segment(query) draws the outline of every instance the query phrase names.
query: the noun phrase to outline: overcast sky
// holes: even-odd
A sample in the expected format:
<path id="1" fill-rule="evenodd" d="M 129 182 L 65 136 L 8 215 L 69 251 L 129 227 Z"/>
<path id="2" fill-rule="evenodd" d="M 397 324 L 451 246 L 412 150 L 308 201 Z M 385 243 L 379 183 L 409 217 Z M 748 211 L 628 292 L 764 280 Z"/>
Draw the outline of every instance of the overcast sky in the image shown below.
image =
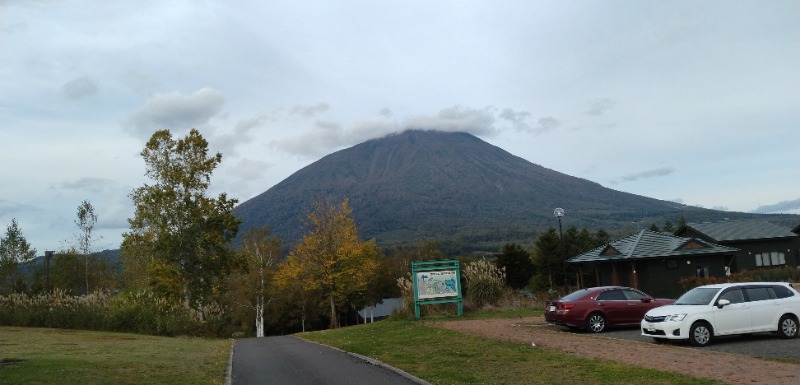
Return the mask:
<path id="1" fill-rule="evenodd" d="M 128 193 L 148 181 L 140 152 L 153 131 L 167 128 L 178 138 L 196 127 L 224 159 L 212 178 L 212 191 L 246 201 L 324 155 L 370 139 L 411 128 L 469 132 L 528 161 L 621 191 L 698 206 L 732 211 L 800 214 L 800 1 L 753 0 L 659 1 L 636 0 L 570 1 L 288 1 L 284 2 L 190 1 L 0 1 L 0 223 L 3 233 L 15 217 L 27 239 L 40 253 L 76 246 L 76 212 L 82 200 L 90 200 L 98 215 L 96 249 L 118 248 L 133 208 Z"/>

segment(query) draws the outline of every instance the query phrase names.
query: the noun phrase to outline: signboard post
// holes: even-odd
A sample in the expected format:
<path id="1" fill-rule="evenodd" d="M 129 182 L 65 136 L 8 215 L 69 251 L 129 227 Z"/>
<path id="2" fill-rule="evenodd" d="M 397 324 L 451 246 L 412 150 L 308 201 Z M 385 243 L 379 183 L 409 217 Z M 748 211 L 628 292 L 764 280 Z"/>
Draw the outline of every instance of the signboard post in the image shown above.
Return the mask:
<path id="1" fill-rule="evenodd" d="M 430 304 L 456 302 L 459 316 L 463 315 L 463 308 L 460 281 L 460 269 L 458 260 L 433 260 L 431 261 L 412 261 L 412 275 L 414 295 L 415 318 L 420 320 L 420 306 Z"/>

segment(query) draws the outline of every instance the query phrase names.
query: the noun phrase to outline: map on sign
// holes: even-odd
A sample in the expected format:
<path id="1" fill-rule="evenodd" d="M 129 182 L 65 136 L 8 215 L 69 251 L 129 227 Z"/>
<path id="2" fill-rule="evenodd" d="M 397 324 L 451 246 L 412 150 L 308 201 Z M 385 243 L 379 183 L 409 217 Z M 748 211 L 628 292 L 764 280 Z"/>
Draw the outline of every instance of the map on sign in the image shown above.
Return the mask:
<path id="1" fill-rule="evenodd" d="M 458 296 L 456 274 L 456 270 L 445 270 L 443 271 L 435 271 L 417 272 L 416 277 L 418 293 L 417 297 L 420 299 L 425 299 L 445 297 L 451 297 Z"/>

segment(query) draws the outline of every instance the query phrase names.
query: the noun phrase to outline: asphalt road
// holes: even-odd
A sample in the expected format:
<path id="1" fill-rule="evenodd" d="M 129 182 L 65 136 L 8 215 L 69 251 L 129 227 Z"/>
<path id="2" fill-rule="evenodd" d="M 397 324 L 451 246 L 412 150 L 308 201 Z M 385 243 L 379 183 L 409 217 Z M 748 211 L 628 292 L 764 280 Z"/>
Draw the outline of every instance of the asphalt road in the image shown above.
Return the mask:
<path id="1" fill-rule="evenodd" d="M 398 370 L 376 362 L 372 362 L 360 357 L 291 336 L 242 339 L 235 342 L 232 356 L 231 385 L 276 385 L 280 384 L 303 385 L 361 385 L 388 384 L 417 385 L 426 383 Z"/>
<path id="2" fill-rule="evenodd" d="M 717 337 L 709 346 L 701 348 L 691 346 L 688 342 L 668 342 L 675 345 L 695 349 L 716 351 L 761 358 L 784 359 L 800 362 L 800 339 L 783 339 L 774 334 L 768 333 L 758 333 L 749 335 Z M 653 342 L 651 337 L 642 336 L 639 328 L 626 328 L 624 329 L 611 329 L 597 336 L 638 341 L 652 344 L 655 350 L 660 346 Z M 573 332 L 566 329 L 562 329 L 566 332 Z M 576 333 L 586 333 L 584 330 Z"/>

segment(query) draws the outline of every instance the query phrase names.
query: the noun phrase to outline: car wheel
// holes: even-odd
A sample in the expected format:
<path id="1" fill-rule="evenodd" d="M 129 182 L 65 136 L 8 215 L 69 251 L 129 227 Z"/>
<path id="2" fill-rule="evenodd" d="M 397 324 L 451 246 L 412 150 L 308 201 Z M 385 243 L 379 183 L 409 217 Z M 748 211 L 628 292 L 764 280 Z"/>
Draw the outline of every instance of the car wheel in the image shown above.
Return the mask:
<path id="1" fill-rule="evenodd" d="M 691 327 L 689 331 L 689 340 L 691 345 L 700 347 L 707 346 L 710 342 L 713 335 L 713 332 L 709 324 L 702 322 L 695 322 Z"/>
<path id="2" fill-rule="evenodd" d="M 587 319 L 587 330 L 594 333 L 599 333 L 605 331 L 606 327 L 606 319 L 603 314 L 597 313 L 591 313 Z"/>
<path id="3" fill-rule="evenodd" d="M 779 319 L 778 335 L 782 338 L 796 338 L 798 335 L 798 322 L 796 318 L 792 316 L 788 315 L 784 315 Z"/>

